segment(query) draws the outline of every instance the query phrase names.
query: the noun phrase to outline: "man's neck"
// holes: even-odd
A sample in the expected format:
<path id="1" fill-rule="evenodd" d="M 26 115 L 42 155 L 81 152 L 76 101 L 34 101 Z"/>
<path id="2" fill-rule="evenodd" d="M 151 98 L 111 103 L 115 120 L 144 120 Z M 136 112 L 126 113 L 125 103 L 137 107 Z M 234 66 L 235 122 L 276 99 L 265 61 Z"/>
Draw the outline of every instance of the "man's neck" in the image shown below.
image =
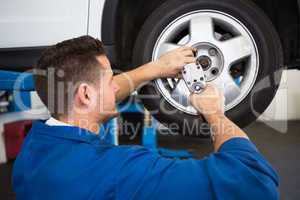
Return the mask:
<path id="1" fill-rule="evenodd" d="M 83 129 L 85 129 L 96 134 L 99 134 L 100 128 L 100 127 L 102 123 L 97 120 L 94 120 L 87 117 L 59 117 L 58 120 L 64 123 L 69 124 L 73 126 L 79 127 Z"/>

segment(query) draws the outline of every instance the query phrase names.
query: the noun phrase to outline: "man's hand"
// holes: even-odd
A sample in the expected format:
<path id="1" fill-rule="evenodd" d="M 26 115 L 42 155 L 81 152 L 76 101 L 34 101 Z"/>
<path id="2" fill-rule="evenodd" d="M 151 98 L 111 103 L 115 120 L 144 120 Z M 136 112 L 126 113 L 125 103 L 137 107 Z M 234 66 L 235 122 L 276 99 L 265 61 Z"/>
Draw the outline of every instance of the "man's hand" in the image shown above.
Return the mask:
<path id="1" fill-rule="evenodd" d="M 153 70 L 154 70 L 156 74 L 156 78 L 167 78 L 176 77 L 183 69 L 185 65 L 196 62 L 196 58 L 194 56 L 195 49 L 191 47 L 184 47 L 184 46 L 177 49 L 171 51 L 163 55 L 156 61 L 154 63 L 156 66 L 156 70 L 154 67 Z"/>
<path id="2" fill-rule="evenodd" d="M 216 153 L 222 145 L 227 141 L 234 138 L 244 138 L 249 139 L 245 132 L 242 130 L 224 115 L 224 96 L 219 89 L 212 85 L 208 85 L 204 92 L 200 94 L 193 94 L 189 97 L 192 104 L 205 118 L 211 127 L 212 133 L 214 140 L 214 148 Z"/>
<path id="3" fill-rule="evenodd" d="M 196 58 L 194 57 L 194 53 L 195 49 L 190 47 L 181 47 L 167 53 L 162 56 L 156 61 L 148 63 L 133 70 L 125 73 L 123 73 L 114 77 L 114 81 L 117 83 L 120 88 L 117 94 L 117 100 L 118 102 L 123 100 L 134 91 L 138 87 L 143 84 L 158 78 L 169 78 L 178 76 L 185 65 L 196 62 Z"/>
<path id="4" fill-rule="evenodd" d="M 223 94 L 218 88 L 213 85 L 208 84 L 205 90 L 200 94 L 192 94 L 190 97 L 191 104 L 206 118 L 209 122 L 211 118 L 216 116 L 220 116 L 224 115 L 224 104 L 225 98 Z"/>

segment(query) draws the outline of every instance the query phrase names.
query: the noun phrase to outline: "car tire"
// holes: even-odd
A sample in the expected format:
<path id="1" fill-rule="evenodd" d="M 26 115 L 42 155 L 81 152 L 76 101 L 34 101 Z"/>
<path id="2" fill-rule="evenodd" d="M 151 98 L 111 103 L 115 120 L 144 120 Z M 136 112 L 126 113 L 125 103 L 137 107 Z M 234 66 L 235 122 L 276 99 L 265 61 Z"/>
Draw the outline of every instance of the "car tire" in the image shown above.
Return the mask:
<path id="1" fill-rule="evenodd" d="M 171 0 L 166 2 L 154 11 L 144 24 L 137 38 L 133 54 L 133 60 L 135 67 L 153 60 L 153 52 L 158 39 L 164 30 L 176 19 L 189 13 L 207 10 L 211 10 L 221 12 L 231 16 L 240 21 L 250 32 L 257 46 L 259 62 L 258 71 L 250 92 L 244 98 L 241 102 L 226 112 L 226 116 L 243 128 L 258 118 L 260 114 L 264 112 L 273 99 L 280 83 L 283 65 L 283 52 L 280 40 L 274 27 L 264 12 L 251 1 L 243 0 Z M 173 127 L 172 132 L 179 133 L 185 135 L 206 135 L 209 131 L 203 117 L 190 114 L 176 108 L 165 99 L 155 83 L 153 82 L 144 86 L 139 90 L 140 98 L 147 109 L 163 124 L 168 127 Z M 156 99 L 150 98 L 145 98 L 150 96 L 156 96 Z"/>

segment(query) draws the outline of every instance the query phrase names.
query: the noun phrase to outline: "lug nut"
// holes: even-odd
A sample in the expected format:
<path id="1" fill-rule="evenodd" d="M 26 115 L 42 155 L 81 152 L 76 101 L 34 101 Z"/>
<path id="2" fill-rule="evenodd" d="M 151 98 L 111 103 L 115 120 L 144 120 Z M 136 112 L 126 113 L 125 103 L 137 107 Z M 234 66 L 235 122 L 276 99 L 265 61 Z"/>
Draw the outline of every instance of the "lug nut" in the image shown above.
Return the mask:
<path id="1" fill-rule="evenodd" d="M 212 75 L 217 75 L 219 73 L 219 69 L 215 68 L 214 67 L 211 71 Z"/>
<path id="2" fill-rule="evenodd" d="M 201 83 L 195 83 L 193 86 L 193 90 L 197 92 L 198 92 L 205 88 L 205 84 Z"/>
<path id="3" fill-rule="evenodd" d="M 210 49 L 209 50 L 209 55 L 212 56 L 216 56 L 217 52 L 216 49 L 212 48 Z"/>
<path id="4" fill-rule="evenodd" d="M 195 89 L 197 91 L 201 90 L 201 88 L 198 84 L 197 86 L 196 84 Z"/>

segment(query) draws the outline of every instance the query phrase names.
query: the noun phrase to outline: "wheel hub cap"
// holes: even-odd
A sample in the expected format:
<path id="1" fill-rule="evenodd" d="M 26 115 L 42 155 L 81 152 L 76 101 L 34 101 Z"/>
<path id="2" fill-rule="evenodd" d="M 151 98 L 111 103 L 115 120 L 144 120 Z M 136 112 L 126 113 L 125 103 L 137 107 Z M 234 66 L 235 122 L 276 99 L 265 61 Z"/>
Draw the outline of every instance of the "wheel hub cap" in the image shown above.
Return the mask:
<path id="1" fill-rule="evenodd" d="M 200 43 L 192 46 L 197 49 L 197 61 L 196 61 L 199 66 L 201 66 L 204 71 L 205 77 L 206 77 L 206 81 L 211 81 L 218 77 L 220 72 L 222 72 L 224 63 L 223 55 L 222 53 L 215 45 L 206 43 Z"/>
<path id="2" fill-rule="evenodd" d="M 203 69 L 206 70 L 211 67 L 211 59 L 209 57 L 205 56 L 201 56 L 197 59 L 197 63 L 200 64 Z"/>

